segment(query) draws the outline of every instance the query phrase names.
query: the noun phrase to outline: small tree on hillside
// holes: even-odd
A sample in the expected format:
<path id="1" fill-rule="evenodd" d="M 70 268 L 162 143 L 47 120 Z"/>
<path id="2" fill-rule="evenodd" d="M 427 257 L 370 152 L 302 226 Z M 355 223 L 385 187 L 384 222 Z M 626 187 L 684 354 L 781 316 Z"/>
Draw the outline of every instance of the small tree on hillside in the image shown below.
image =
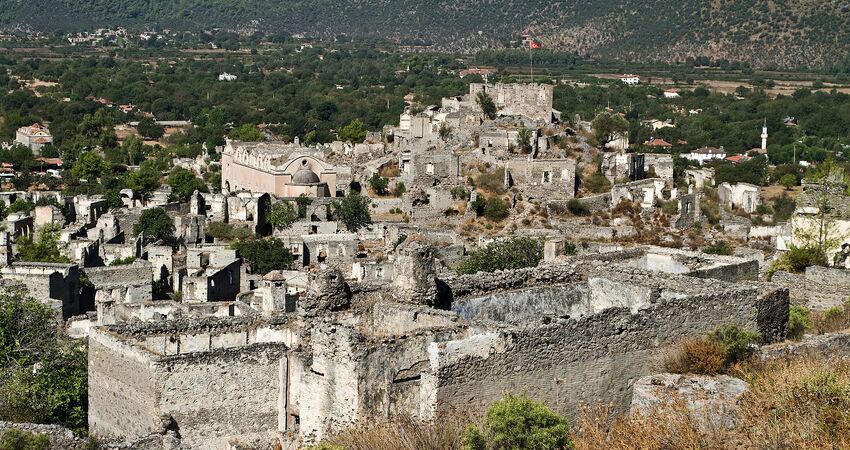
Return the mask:
<path id="1" fill-rule="evenodd" d="M 84 179 L 90 182 L 94 182 L 106 173 L 110 168 L 108 163 L 97 153 L 92 151 L 88 151 L 81 154 L 74 164 L 71 170 L 76 177 L 80 179 Z"/>
<path id="2" fill-rule="evenodd" d="M 153 140 L 159 140 L 164 134 L 165 130 L 164 126 L 157 124 L 155 120 L 149 117 L 145 117 L 140 120 L 137 126 L 137 130 L 140 135 L 145 138 Z"/>
<path id="3" fill-rule="evenodd" d="M 533 134 L 531 130 L 524 126 L 522 126 L 518 131 L 517 139 L 519 148 L 522 153 L 527 154 L 531 153 L 533 149 L 532 141 L 533 137 Z"/>
<path id="4" fill-rule="evenodd" d="M 618 138 L 627 132 L 629 128 L 629 122 L 618 114 L 606 112 L 602 112 L 595 117 L 592 122 L 592 127 L 595 139 L 599 148 L 604 149 L 606 145 Z"/>
<path id="5" fill-rule="evenodd" d="M 476 96 L 476 101 L 485 116 L 491 120 L 495 118 L 497 113 L 497 108 L 491 96 L 484 91 L 480 91 Z"/>
<path id="6" fill-rule="evenodd" d="M 182 167 L 175 167 L 170 174 L 168 178 L 168 183 L 171 188 L 171 199 L 176 201 L 183 202 L 187 201 L 192 194 L 196 191 L 201 192 L 208 192 L 207 185 L 191 171 Z"/>
<path id="7" fill-rule="evenodd" d="M 333 203 L 332 208 L 334 216 L 343 223 L 350 231 L 354 231 L 368 224 L 372 223 L 370 212 L 370 199 L 354 191 L 350 191 L 345 197 Z"/>
<path id="8" fill-rule="evenodd" d="M 174 228 L 173 222 L 164 209 L 160 208 L 151 208 L 143 211 L 140 216 L 137 222 L 133 227 L 133 230 L 136 235 L 143 233 L 145 237 L 148 241 L 160 240 L 167 240 L 173 238 Z"/>
<path id="9" fill-rule="evenodd" d="M 377 172 L 371 176 L 368 181 L 370 187 L 376 194 L 381 195 L 386 195 L 389 183 L 388 179 L 384 177 L 381 177 Z"/>
<path id="10" fill-rule="evenodd" d="M 271 225 L 275 228 L 282 229 L 290 227 L 295 222 L 299 219 L 299 214 L 297 209 L 291 202 L 282 202 L 272 205 L 267 215 L 267 219 L 270 225 Z"/>
<path id="11" fill-rule="evenodd" d="M 338 133 L 339 140 L 344 142 L 361 143 L 365 140 L 367 133 L 363 123 L 360 119 L 354 119 L 347 125 L 342 128 Z"/>

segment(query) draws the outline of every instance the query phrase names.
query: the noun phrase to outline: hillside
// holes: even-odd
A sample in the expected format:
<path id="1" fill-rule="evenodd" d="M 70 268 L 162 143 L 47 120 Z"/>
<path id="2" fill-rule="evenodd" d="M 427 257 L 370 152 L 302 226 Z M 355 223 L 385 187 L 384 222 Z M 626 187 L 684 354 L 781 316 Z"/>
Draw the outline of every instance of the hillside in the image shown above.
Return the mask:
<path id="1" fill-rule="evenodd" d="M 348 35 L 385 37 L 403 42 L 428 42 L 443 50 L 470 51 L 484 47 L 494 47 L 524 31 L 532 32 L 547 46 L 573 51 L 585 55 L 633 60 L 682 60 L 690 56 L 749 61 L 758 66 L 799 67 L 825 67 L 850 56 L 850 0 L 714 0 L 710 2 L 691 0 L 560 0 L 421 1 L 401 0 L 6 0 L 0 15 L 0 27 L 50 31 L 69 31 L 109 26 L 150 27 L 153 23 L 165 28 L 197 30 L 218 27 L 243 32 L 255 31 L 303 33 L 314 36 Z"/>

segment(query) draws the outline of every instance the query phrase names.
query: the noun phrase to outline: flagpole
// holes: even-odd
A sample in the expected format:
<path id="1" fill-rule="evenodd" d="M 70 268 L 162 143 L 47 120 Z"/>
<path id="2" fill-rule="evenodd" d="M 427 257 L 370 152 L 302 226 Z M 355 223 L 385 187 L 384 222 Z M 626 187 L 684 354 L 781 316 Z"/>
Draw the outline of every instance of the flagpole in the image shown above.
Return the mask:
<path id="1" fill-rule="evenodd" d="M 531 83 L 535 82 L 534 81 L 533 70 L 533 41 L 534 43 L 533 39 L 529 44 L 530 65 L 530 69 Z"/>

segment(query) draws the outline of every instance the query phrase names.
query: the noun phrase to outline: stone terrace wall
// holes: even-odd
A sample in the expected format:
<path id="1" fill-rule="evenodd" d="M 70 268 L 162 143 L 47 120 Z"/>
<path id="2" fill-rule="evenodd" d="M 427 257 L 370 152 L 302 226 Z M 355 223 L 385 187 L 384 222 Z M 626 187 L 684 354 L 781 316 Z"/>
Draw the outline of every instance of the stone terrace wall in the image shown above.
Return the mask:
<path id="1" fill-rule="evenodd" d="M 798 304 L 814 309 L 823 310 L 836 306 L 841 307 L 850 297 L 850 271 L 841 269 L 813 266 L 807 268 L 804 275 L 779 271 L 773 275 L 772 281 L 787 287 L 790 291 L 791 303 Z"/>
<path id="2" fill-rule="evenodd" d="M 784 336 L 788 310 L 788 293 L 786 289 L 763 284 L 745 283 L 734 285 L 713 280 L 695 281 L 693 278 L 635 271 L 622 273 L 608 273 L 606 277 L 619 282 L 653 287 L 659 292 L 651 302 L 634 312 L 621 306 L 576 319 L 562 319 L 532 327 L 493 332 L 430 346 L 429 351 L 432 371 L 423 375 L 423 391 L 433 392 L 431 410 L 435 418 L 446 414 L 482 411 L 506 392 L 527 392 L 561 413 L 575 415 L 580 402 L 612 402 L 617 413 L 628 409 L 633 381 L 651 373 L 653 356 L 660 347 L 686 336 L 706 333 L 723 324 L 732 323 L 759 331 L 770 340 Z"/>

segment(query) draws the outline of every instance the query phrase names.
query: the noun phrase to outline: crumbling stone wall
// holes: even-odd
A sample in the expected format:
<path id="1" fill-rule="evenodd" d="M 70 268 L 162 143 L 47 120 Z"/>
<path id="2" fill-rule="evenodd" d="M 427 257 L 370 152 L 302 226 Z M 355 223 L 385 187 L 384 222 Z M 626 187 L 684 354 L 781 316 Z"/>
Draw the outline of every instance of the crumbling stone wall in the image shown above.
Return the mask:
<path id="1" fill-rule="evenodd" d="M 773 275 L 772 281 L 788 288 L 790 292 L 791 303 L 802 305 L 817 310 L 824 310 L 834 307 L 842 307 L 850 298 L 850 271 L 841 269 L 813 266 L 807 268 L 804 274 L 795 274 L 779 271 Z"/>
<path id="2" fill-rule="evenodd" d="M 559 319 L 522 328 L 490 332 L 463 339 L 431 345 L 429 349 L 431 371 L 423 377 L 423 389 L 434 393 L 430 411 L 433 418 L 470 411 L 483 411 L 506 392 L 528 392 L 559 412 L 575 416 L 579 402 L 612 402 L 616 411 L 626 411 L 631 397 L 631 386 L 634 380 L 650 373 L 652 356 L 659 347 L 685 336 L 706 333 L 721 325 L 732 323 L 759 331 L 769 339 L 780 339 L 784 334 L 788 311 L 788 295 L 786 289 L 761 287 L 751 284 L 736 286 L 712 280 L 693 283 L 679 277 L 630 271 L 624 268 L 621 272 L 604 274 L 606 280 L 622 284 L 619 289 L 624 293 L 630 292 L 629 286 L 647 286 L 650 294 L 649 301 L 635 310 L 628 307 L 615 307 L 579 318 Z"/>

